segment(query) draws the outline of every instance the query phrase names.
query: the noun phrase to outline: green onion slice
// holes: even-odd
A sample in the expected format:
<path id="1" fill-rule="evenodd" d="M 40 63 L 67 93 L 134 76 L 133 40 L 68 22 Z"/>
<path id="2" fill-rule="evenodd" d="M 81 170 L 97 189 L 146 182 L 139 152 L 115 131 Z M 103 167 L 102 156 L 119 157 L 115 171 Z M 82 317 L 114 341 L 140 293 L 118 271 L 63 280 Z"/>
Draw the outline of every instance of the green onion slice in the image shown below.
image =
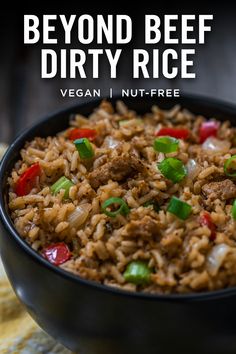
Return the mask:
<path id="1" fill-rule="evenodd" d="M 236 220 L 236 201 L 235 199 L 232 207 L 232 215 L 234 220 Z"/>
<path id="2" fill-rule="evenodd" d="M 64 199 L 68 199 L 69 197 L 69 191 L 72 186 L 74 186 L 74 183 L 64 176 L 63 176 L 56 182 L 51 186 L 51 191 L 53 194 L 57 194 L 61 190 L 63 189 L 65 191 L 64 195 Z"/>
<path id="3" fill-rule="evenodd" d="M 93 157 L 94 156 L 94 152 L 92 146 L 90 142 L 87 138 L 82 138 L 74 141 L 74 143 L 79 153 L 81 159 L 88 159 Z"/>
<path id="4" fill-rule="evenodd" d="M 236 177 L 236 155 L 233 155 L 233 156 L 225 161 L 224 166 L 224 171 L 226 175 L 232 177 Z"/>
<path id="5" fill-rule="evenodd" d="M 173 183 L 177 183 L 181 181 L 187 174 L 187 170 L 182 161 L 176 158 L 170 158 L 172 157 L 164 159 L 162 162 L 161 162 L 158 164 L 158 168 L 163 175 L 168 179 L 172 181 Z"/>
<path id="6" fill-rule="evenodd" d="M 175 215 L 181 219 L 184 220 L 188 218 L 192 211 L 192 207 L 187 203 L 182 201 L 176 197 L 174 195 L 171 199 L 167 209 L 167 211 Z"/>
<path id="7" fill-rule="evenodd" d="M 154 149 L 159 152 L 167 153 L 176 152 L 178 149 L 179 144 L 179 140 L 175 138 L 167 136 L 163 136 L 156 139 L 155 138 L 154 145 Z"/>
<path id="8" fill-rule="evenodd" d="M 125 215 L 129 214 L 130 210 L 128 206 L 125 201 L 121 198 L 115 197 L 111 197 L 104 202 L 101 207 L 103 212 L 108 216 L 113 217 L 117 216 L 119 214 Z M 118 204 L 120 207 L 114 211 L 109 210 L 108 208 L 117 204 Z"/>
<path id="9" fill-rule="evenodd" d="M 150 275 L 152 272 L 151 270 L 145 262 L 141 261 L 131 261 L 133 262 L 129 263 L 123 275 L 126 281 L 138 285 L 142 285 L 147 284 L 150 280 Z"/>
<path id="10" fill-rule="evenodd" d="M 157 201 L 153 200 L 151 200 L 146 202 L 142 205 L 145 207 L 153 206 L 153 210 L 158 213 L 160 211 L 160 207 Z"/>

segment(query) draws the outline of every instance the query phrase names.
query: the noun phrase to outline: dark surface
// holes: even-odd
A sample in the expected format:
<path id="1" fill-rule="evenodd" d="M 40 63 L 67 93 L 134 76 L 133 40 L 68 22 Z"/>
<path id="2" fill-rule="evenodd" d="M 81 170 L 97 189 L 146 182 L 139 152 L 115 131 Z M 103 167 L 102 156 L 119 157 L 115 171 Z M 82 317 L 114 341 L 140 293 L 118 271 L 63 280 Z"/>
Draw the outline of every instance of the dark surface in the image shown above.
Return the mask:
<path id="1" fill-rule="evenodd" d="M 196 48 L 195 67 L 197 79 L 176 80 L 152 79 L 131 79 L 130 67 L 124 60 L 118 79 L 109 79 L 106 69 L 102 68 L 100 79 L 93 80 L 89 79 L 62 79 L 41 80 L 40 75 L 40 48 L 36 46 L 27 46 L 23 44 L 23 13 L 35 13 L 44 7 L 40 2 L 33 10 L 21 3 L 19 11 L 12 11 L 8 14 L 2 11 L 0 18 L 0 36 L 1 44 L 0 67 L 0 121 L 1 125 L 0 134 L 0 141 L 9 142 L 24 127 L 30 125 L 44 115 L 72 104 L 81 103 L 84 99 L 61 98 L 58 88 L 101 88 L 106 96 L 107 87 L 113 86 L 115 92 L 119 92 L 121 87 L 162 87 L 179 88 L 185 92 L 206 95 L 211 97 L 218 98 L 231 102 L 236 102 L 236 44 L 235 8 L 231 5 L 222 3 L 218 6 L 216 2 L 211 3 L 205 2 L 205 8 L 201 8 L 200 3 L 188 3 L 188 8 L 181 3 L 181 10 L 178 3 L 171 5 L 167 2 L 163 4 L 159 2 L 150 9 L 147 3 L 144 10 L 142 3 L 136 4 L 131 15 L 135 22 L 135 36 L 132 44 L 134 48 L 146 48 L 143 43 L 143 29 L 141 25 L 144 13 L 160 14 L 161 9 L 165 13 L 176 13 L 180 11 L 184 13 L 214 13 L 214 20 L 211 33 L 207 34 L 206 44 Z M 59 13 L 76 13 L 80 14 L 90 12 L 82 7 L 84 4 L 74 6 L 70 3 L 65 5 Z M 56 13 L 60 8 L 59 3 L 48 4 L 41 13 Z M 93 11 L 96 13 L 104 13 L 103 6 Z M 132 49 L 129 45 L 125 59 L 129 56 Z M 116 13 L 128 13 L 124 8 Z M 107 12 L 113 12 L 106 7 Z M 113 10 L 114 2 L 111 7 Z"/>
<path id="2" fill-rule="evenodd" d="M 17 295 L 25 305 L 32 316 L 42 328 L 69 348 L 82 354 L 142 354 L 146 352 L 150 354 L 171 354 L 175 353 L 188 354 L 233 354 L 236 350 L 236 321 L 236 288 L 209 293 L 204 293 L 197 295 L 180 295 L 158 296 L 130 293 L 116 290 L 83 280 L 49 264 L 26 244 L 17 234 L 13 227 L 6 209 L 7 176 L 18 156 L 19 151 L 26 139 L 30 139 L 35 135 L 42 135 L 53 134 L 67 126 L 69 113 L 79 111 L 86 114 L 94 107 L 97 103 L 74 108 L 69 112 L 62 112 L 36 126 L 16 140 L 1 163 L 0 172 L 0 216 L 2 220 L 0 243 L 2 259 L 8 275 Z M 181 103 L 196 113 L 200 112 L 208 116 L 215 115 L 220 119 L 229 119 L 233 122 L 236 116 L 236 107 L 226 105 L 198 98 L 183 98 Z M 139 112 L 147 111 L 154 102 L 146 99 L 145 101 L 128 100 L 128 104 Z M 160 102 L 162 108 L 167 108 L 177 102 L 168 99 Z"/>

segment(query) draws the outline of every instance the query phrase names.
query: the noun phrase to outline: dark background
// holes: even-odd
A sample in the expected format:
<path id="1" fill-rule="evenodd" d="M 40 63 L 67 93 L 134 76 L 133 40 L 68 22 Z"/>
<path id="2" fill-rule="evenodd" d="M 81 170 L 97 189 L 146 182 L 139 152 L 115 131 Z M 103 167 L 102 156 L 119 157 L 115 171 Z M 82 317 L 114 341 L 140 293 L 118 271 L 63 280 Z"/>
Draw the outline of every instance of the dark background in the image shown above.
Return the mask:
<path id="1" fill-rule="evenodd" d="M 0 12 L 0 41 L 1 45 L 0 66 L 0 142 L 10 142 L 15 135 L 19 133 L 21 129 L 47 114 L 69 105 L 81 102 L 86 99 L 78 98 L 62 98 L 58 88 L 101 88 L 113 87 L 116 93 L 123 87 L 130 88 L 142 87 L 153 88 L 180 88 L 182 92 L 199 94 L 217 98 L 234 103 L 236 99 L 236 13 L 235 8 L 227 6 L 228 2 L 218 4 L 205 2 L 203 6 L 199 4 L 194 8 L 192 2 L 180 7 L 180 3 L 159 5 L 150 7 L 145 3 L 134 4 L 132 12 L 124 8 L 114 9 L 113 4 L 108 8 L 99 3 L 89 3 L 89 7 L 65 3 L 61 6 L 57 3 L 37 6 L 31 7 L 32 3 L 22 3 L 17 10 L 14 5 L 10 12 Z M 93 15 L 113 13 L 120 14 L 128 14 L 132 16 L 134 37 L 132 45 L 126 48 L 127 55 L 122 61 L 118 79 L 110 79 L 105 62 L 102 66 L 100 79 L 53 79 L 41 80 L 40 75 L 40 44 L 28 46 L 23 44 L 23 15 L 31 13 L 37 15 L 50 13 L 57 14 L 78 14 L 89 13 Z M 143 43 L 143 30 L 144 14 L 155 14 L 160 15 L 164 13 L 189 13 L 193 14 L 202 13 L 211 13 L 215 16 L 212 25 L 212 31 L 206 35 L 206 44 L 202 45 L 196 49 L 195 63 L 196 79 L 178 79 L 174 80 L 154 79 L 131 79 L 132 74 L 128 59 L 132 48 L 142 48 L 147 49 Z M 109 48 L 105 43 L 104 48 Z M 76 42 L 72 45 L 76 48 Z"/>

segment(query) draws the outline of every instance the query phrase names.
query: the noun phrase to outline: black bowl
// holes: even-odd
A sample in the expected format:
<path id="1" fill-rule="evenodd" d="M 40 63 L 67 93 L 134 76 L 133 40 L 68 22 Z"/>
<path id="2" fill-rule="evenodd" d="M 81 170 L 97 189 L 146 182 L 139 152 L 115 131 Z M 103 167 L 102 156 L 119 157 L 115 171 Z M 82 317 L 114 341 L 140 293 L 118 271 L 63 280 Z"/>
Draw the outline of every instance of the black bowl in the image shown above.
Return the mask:
<path id="1" fill-rule="evenodd" d="M 2 161 L 0 169 L 0 214 L 2 223 L 1 227 L 0 246 L 2 259 L 8 276 L 18 297 L 38 324 L 47 332 L 67 347 L 82 354 L 134 354 L 201 353 L 228 354 L 236 352 L 236 288 L 232 288 L 208 293 L 181 295 L 153 295 L 121 291 L 82 279 L 66 272 L 50 264 L 40 256 L 23 241 L 16 231 L 10 219 L 7 204 L 7 178 L 19 156 L 19 152 L 26 141 L 38 136 L 46 137 L 66 128 L 70 114 L 78 112 L 87 115 L 98 105 L 99 101 L 93 101 L 60 112 L 48 117 L 23 133 L 12 143 Z M 162 108 L 170 108 L 177 103 L 197 114 L 202 114 L 208 117 L 215 117 L 221 120 L 228 119 L 234 123 L 236 116 L 236 107 L 217 101 L 194 96 L 187 96 L 180 98 L 162 98 L 158 99 L 144 98 L 124 99 L 125 104 L 140 113 L 148 111 L 153 104 L 158 104 Z"/>

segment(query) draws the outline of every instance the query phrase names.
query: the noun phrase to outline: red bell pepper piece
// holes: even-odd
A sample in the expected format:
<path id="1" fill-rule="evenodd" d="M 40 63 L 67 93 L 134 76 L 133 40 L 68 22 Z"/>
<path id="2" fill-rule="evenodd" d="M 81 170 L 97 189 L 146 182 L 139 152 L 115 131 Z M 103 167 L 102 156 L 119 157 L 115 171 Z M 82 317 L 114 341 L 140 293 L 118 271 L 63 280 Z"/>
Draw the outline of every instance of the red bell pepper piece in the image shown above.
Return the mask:
<path id="1" fill-rule="evenodd" d="M 212 136 L 215 137 L 217 136 L 217 132 L 219 127 L 219 123 L 214 121 L 206 121 L 201 124 L 199 131 L 199 135 L 200 143 L 202 144 L 207 138 Z"/>
<path id="2" fill-rule="evenodd" d="M 189 137 L 190 133 L 188 129 L 176 128 L 170 128 L 166 127 L 168 128 L 161 128 L 157 133 L 156 131 L 155 136 L 170 136 L 179 139 L 187 139 Z"/>
<path id="3" fill-rule="evenodd" d="M 37 177 L 39 177 L 41 173 L 41 169 L 39 163 L 34 163 L 36 164 L 31 165 L 19 178 L 16 184 L 15 193 L 16 191 L 17 196 L 23 196 L 29 194 L 31 190 L 35 187 L 37 179 Z"/>
<path id="4" fill-rule="evenodd" d="M 87 138 L 91 141 L 93 141 L 95 138 L 97 134 L 96 130 L 87 128 L 85 129 L 79 128 L 75 128 L 71 130 L 70 130 L 68 134 L 68 138 L 73 141 L 82 138 Z"/>
<path id="5" fill-rule="evenodd" d="M 206 226 L 210 229 L 211 233 L 210 238 L 212 241 L 215 240 L 216 236 L 216 227 L 214 223 L 212 221 L 211 216 L 208 212 L 204 211 L 200 217 L 200 225 L 202 226 Z"/>
<path id="6" fill-rule="evenodd" d="M 68 260 L 70 259 L 71 255 L 70 251 L 68 247 L 64 242 L 59 242 L 61 243 L 56 243 L 49 246 L 44 249 L 42 253 L 43 257 L 45 258 L 51 263 L 58 266 L 59 265 L 64 263 Z"/>

